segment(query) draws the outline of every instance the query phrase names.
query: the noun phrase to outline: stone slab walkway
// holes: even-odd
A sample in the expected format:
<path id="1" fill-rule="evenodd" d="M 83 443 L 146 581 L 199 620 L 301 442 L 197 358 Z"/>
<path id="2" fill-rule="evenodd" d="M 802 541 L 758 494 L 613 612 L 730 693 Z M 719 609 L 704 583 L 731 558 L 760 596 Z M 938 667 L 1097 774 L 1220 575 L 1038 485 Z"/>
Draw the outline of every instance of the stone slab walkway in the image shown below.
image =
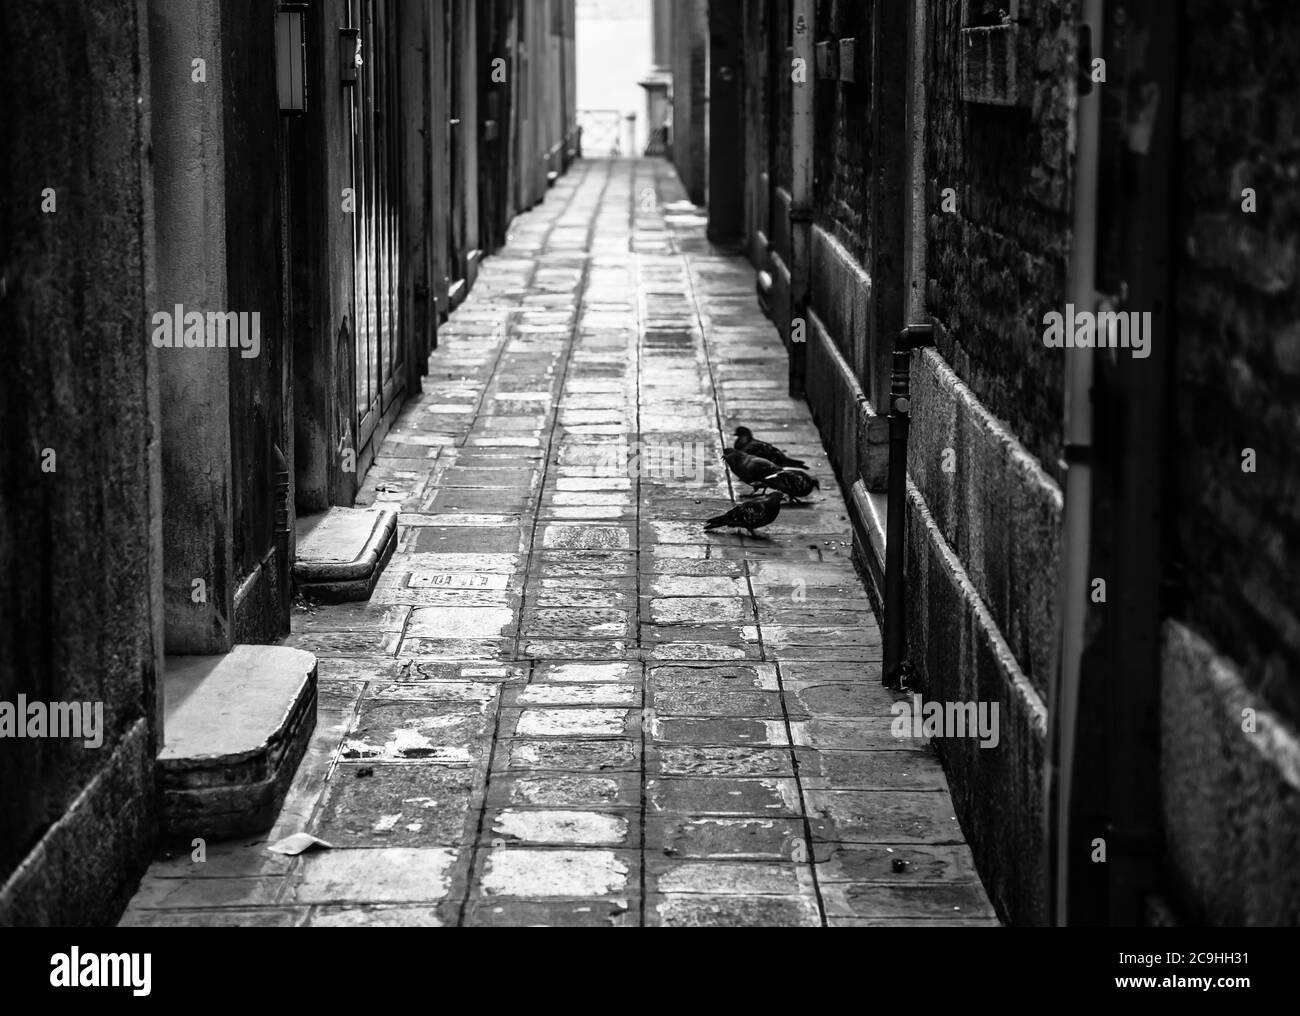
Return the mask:
<path id="1" fill-rule="evenodd" d="M 943 772 L 925 742 L 890 735 L 892 695 L 879 686 L 880 635 L 850 558 L 848 516 L 805 405 L 785 396 L 785 352 L 757 305 L 748 264 L 710 252 L 700 216 L 663 160 L 580 161 L 539 206 L 515 220 L 507 247 L 485 263 L 473 291 L 441 331 L 423 393 L 406 405 L 358 501 L 399 507 L 399 547 L 368 603 L 297 611 L 291 644 L 319 655 L 319 712 L 316 734 L 275 829 L 254 841 L 208 844 L 202 864 L 183 854 L 153 864 L 123 924 L 786 925 L 996 923 L 956 821 Z M 739 423 L 810 463 L 823 488 L 806 506 L 790 506 L 757 538 L 701 528 L 738 496 L 718 455 Z M 266 843 L 304 829 L 334 845 L 292 858 L 266 852 Z"/>

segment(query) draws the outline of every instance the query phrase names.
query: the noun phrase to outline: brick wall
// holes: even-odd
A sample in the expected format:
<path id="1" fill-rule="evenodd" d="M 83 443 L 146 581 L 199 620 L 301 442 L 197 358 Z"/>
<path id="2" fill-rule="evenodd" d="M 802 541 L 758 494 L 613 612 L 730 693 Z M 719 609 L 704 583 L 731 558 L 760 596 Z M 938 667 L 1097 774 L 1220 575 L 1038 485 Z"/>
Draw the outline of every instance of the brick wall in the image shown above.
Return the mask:
<path id="1" fill-rule="evenodd" d="M 1024 106 L 1015 108 L 965 103 L 959 97 L 962 5 L 946 0 L 927 0 L 930 29 L 927 92 L 928 274 L 931 312 L 942 325 L 938 349 L 988 410 L 1004 421 L 1057 478 L 1062 414 L 1063 358 L 1042 347 L 1042 315 L 1053 308 L 1063 310 L 1070 242 L 1072 112 L 1069 103 L 1077 3 L 1067 0 L 1022 5 L 1017 52 Z M 944 188 L 955 190 L 956 211 L 941 212 Z"/>
<path id="2" fill-rule="evenodd" d="M 846 247 L 860 263 L 865 263 L 869 243 L 871 150 L 870 61 L 870 34 L 873 0 L 818 0 L 816 14 L 816 43 L 828 43 L 833 62 L 838 60 L 840 39 L 856 39 L 855 81 L 849 82 L 817 77 L 815 95 L 814 162 L 815 221 Z"/>
<path id="3" fill-rule="evenodd" d="M 1300 17 L 1288 0 L 1189 0 L 1182 100 L 1183 157 L 1177 233 L 1177 311 L 1179 335 L 1174 382 L 1177 397 L 1172 455 L 1177 513 L 1172 548 L 1178 593 L 1173 612 L 1242 665 L 1245 683 L 1293 721 L 1300 721 L 1300 577 L 1293 564 L 1300 559 L 1300 289 L 1297 285 L 1297 238 L 1300 234 L 1300 103 L 1296 74 L 1300 63 Z M 1258 211 L 1242 211 L 1242 190 L 1255 189 Z M 1242 472 L 1242 452 L 1254 448 L 1257 472 Z M 1258 32 L 1259 24 L 1271 25 L 1266 42 Z"/>

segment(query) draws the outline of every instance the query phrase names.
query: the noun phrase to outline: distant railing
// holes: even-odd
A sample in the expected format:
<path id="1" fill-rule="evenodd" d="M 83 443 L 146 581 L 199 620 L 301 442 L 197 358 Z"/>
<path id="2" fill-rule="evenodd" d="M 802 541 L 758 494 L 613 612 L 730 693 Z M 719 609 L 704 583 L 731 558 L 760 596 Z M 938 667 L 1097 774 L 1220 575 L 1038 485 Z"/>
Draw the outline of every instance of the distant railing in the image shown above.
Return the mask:
<path id="1" fill-rule="evenodd" d="M 577 121 L 580 134 L 580 151 L 583 157 L 590 158 L 616 157 L 624 154 L 624 113 L 616 109 L 589 109 L 577 111 Z"/>

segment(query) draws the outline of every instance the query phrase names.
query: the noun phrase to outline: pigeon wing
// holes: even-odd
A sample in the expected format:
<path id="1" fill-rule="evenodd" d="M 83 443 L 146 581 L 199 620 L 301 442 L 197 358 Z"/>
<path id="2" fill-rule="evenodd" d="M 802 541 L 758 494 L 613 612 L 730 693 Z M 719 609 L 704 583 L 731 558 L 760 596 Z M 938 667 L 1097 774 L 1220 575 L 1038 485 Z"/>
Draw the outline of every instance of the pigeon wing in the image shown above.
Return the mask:
<path id="1" fill-rule="evenodd" d="M 764 478 L 777 471 L 775 464 L 764 458 L 741 453 L 737 475 L 744 481 L 752 485 L 762 482 Z"/>
<path id="2" fill-rule="evenodd" d="M 758 457 L 774 461 L 782 456 L 781 450 L 769 443 L 752 439 L 746 446 L 745 450 L 747 454 Z"/>

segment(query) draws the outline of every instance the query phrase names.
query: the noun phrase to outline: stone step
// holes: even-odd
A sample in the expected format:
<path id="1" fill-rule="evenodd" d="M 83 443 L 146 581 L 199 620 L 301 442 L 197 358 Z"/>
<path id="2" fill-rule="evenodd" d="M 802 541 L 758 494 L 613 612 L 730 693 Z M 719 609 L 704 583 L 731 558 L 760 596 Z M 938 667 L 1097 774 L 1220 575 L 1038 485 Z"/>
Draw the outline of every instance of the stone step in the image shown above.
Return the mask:
<path id="1" fill-rule="evenodd" d="M 161 828 L 166 837 L 220 839 L 262 831 L 273 825 L 316 723 L 317 666 L 314 654 L 293 648 L 265 645 L 237 645 L 228 654 L 167 657 L 164 681 L 164 745 L 157 758 L 158 784 L 161 794 Z"/>
<path id="2" fill-rule="evenodd" d="M 394 508 L 356 508 L 334 507 L 322 513 L 299 518 L 297 525 L 297 549 L 293 575 L 299 591 L 317 601 L 333 603 L 368 599 L 396 546 L 398 511 Z"/>

